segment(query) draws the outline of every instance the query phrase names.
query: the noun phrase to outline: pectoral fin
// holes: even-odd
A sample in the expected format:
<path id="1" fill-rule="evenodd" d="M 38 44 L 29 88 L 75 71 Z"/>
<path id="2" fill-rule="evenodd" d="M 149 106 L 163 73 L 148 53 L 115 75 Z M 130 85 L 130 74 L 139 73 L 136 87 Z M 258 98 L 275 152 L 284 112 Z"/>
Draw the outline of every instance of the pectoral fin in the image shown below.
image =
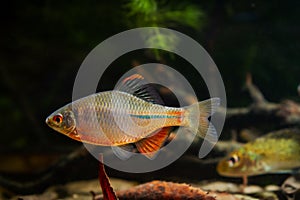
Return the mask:
<path id="1" fill-rule="evenodd" d="M 150 159 L 154 159 L 154 156 L 159 152 L 157 151 L 161 148 L 168 137 L 170 132 L 172 129 L 172 127 L 165 127 L 163 128 L 153 135 L 143 139 L 135 143 L 136 146 L 138 151 L 143 154 Z"/>

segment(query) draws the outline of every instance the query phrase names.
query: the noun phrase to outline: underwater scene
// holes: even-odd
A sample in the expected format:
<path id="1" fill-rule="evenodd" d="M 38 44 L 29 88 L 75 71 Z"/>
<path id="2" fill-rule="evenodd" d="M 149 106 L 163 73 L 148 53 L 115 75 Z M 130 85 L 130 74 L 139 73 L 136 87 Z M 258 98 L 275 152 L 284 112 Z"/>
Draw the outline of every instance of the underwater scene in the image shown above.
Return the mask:
<path id="1" fill-rule="evenodd" d="M 54 200 L 58 199 L 101 200 L 131 199 L 140 200 L 296 200 L 300 199 L 300 26 L 299 2 L 294 0 L 269 2 L 220 0 L 206 1 L 131 0 L 99 1 L 18 0 L 3 2 L 1 16 L 2 20 L 0 66 L 0 106 L 1 110 L 0 171 L 0 200 Z"/>

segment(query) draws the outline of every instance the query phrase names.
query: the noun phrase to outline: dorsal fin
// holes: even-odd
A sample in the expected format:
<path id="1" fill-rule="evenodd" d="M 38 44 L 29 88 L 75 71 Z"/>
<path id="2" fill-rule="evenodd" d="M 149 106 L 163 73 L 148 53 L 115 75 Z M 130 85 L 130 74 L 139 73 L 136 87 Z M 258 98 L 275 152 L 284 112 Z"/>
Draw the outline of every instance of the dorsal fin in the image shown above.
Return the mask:
<path id="1" fill-rule="evenodd" d="M 170 132 L 172 129 L 172 127 L 164 127 L 155 134 L 149 137 L 143 139 L 135 143 L 136 146 L 138 151 L 143 154 L 150 159 L 153 159 L 154 157 L 157 153 L 160 148 L 161 148 L 168 137 Z"/>
<path id="2" fill-rule="evenodd" d="M 121 81 L 121 83 L 119 83 L 115 89 L 120 91 L 128 93 L 140 98 L 148 102 L 159 104 L 163 105 L 163 102 L 160 96 L 154 87 L 145 81 L 144 77 L 139 74 L 134 74 L 130 76 Z"/>

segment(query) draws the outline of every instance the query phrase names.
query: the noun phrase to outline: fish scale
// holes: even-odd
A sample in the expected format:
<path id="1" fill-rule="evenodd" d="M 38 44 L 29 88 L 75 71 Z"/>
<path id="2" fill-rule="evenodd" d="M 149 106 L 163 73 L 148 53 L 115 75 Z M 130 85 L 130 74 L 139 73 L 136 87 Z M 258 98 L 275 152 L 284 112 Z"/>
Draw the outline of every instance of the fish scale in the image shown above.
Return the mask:
<path id="1" fill-rule="evenodd" d="M 106 142 L 111 145 L 112 144 L 105 139 L 107 137 L 113 144 L 121 144 L 143 138 L 150 134 L 149 133 L 164 127 L 169 126 L 180 126 L 180 121 L 168 118 L 168 115 L 177 115 L 183 110 L 180 108 L 173 108 L 150 103 L 129 94 L 117 91 L 112 92 L 104 92 L 99 95 L 94 95 L 72 103 L 72 108 L 76 114 L 77 113 L 81 113 L 81 117 L 77 114 L 77 132 L 84 134 L 84 130 L 89 129 L 89 132 L 93 132 L 94 137 Z M 132 116 L 149 116 L 150 118 L 133 117 Z M 155 118 L 152 116 L 160 116 Z M 131 118 L 127 117 L 131 115 Z"/>

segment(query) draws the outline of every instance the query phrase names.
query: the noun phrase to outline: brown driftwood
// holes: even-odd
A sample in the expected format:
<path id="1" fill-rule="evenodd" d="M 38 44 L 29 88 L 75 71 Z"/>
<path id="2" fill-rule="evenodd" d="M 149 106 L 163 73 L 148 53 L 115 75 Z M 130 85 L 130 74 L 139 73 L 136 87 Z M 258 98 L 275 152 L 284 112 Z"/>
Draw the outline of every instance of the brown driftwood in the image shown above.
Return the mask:
<path id="1" fill-rule="evenodd" d="M 273 129 L 294 126 L 300 126 L 300 105 L 292 100 L 286 100 L 280 103 L 275 103 L 267 101 L 261 91 L 253 84 L 251 75 L 249 73 L 246 78 L 246 87 L 253 101 L 253 103 L 247 107 L 235 108 L 227 108 L 226 113 L 226 123 L 229 129 L 233 128 L 235 129 L 239 129 L 256 126 L 265 126 L 275 128 Z M 225 114 L 225 109 L 220 108 L 219 112 Z"/>

